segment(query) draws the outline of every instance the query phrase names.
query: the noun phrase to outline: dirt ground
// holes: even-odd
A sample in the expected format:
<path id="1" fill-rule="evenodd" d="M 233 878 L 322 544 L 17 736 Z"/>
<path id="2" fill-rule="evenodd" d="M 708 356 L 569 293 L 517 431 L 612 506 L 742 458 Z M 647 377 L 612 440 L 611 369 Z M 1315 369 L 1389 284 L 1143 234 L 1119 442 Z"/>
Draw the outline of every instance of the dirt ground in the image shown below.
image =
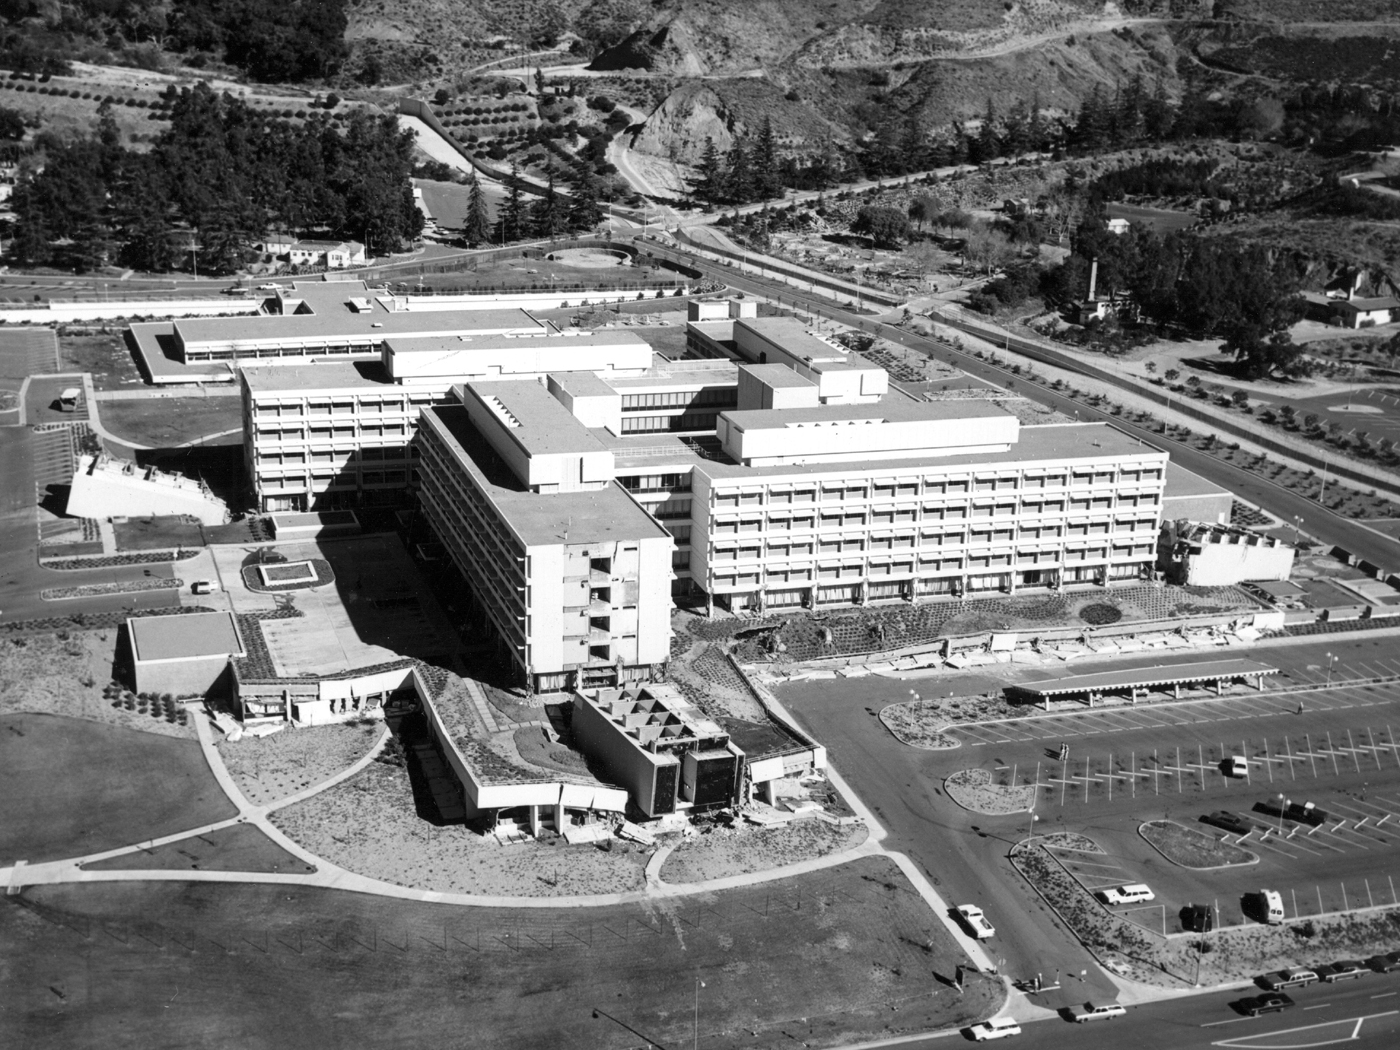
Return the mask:
<path id="1" fill-rule="evenodd" d="M 242 792 L 250 802 L 260 805 L 280 799 L 325 780 L 356 762 L 376 744 L 385 731 L 382 722 L 358 725 L 342 724 L 283 730 L 266 737 L 245 736 L 236 741 L 223 738 L 216 741 L 220 756 Z"/>
<path id="2" fill-rule="evenodd" d="M 1141 836 L 1168 860 L 1182 867 L 1204 870 L 1220 867 L 1252 864 L 1259 861 L 1258 855 L 1239 846 L 1225 842 L 1215 836 L 1170 820 L 1157 820 L 1144 823 L 1139 829 Z"/>
<path id="3" fill-rule="evenodd" d="M 609 852 L 592 845 L 570 846 L 557 839 L 527 841 L 504 846 L 461 825 L 435 826 L 417 816 L 408 774 L 402 769 L 375 762 L 347 781 L 274 814 L 272 820 L 282 831 L 319 856 L 359 874 L 414 888 L 489 896 L 551 897 L 622 892 L 642 888 L 648 851 L 627 843 L 615 843 Z"/>
<path id="4" fill-rule="evenodd" d="M 778 827 L 762 828 L 744 824 L 729 828 L 715 826 L 709 832 L 684 841 L 668 856 L 660 871 L 661 880 L 672 883 L 691 883 L 766 870 L 853 849 L 867 840 L 870 831 L 864 824 L 834 825 L 815 819 L 802 819 Z"/>
<path id="5" fill-rule="evenodd" d="M 99 722 L 166 736 L 194 738 L 193 726 L 169 722 L 150 714 L 124 708 L 103 695 L 103 687 L 112 680 L 117 631 L 75 631 L 55 634 L 22 636 L 0 641 L 0 713 L 25 712 L 49 713 Z"/>
<path id="6" fill-rule="evenodd" d="M 990 815 L 1003 815 L 1028 812 L 1033 808 L 1036 788 L 1028 786 L 993 784 L 990 771 L 977 768 L 958 771 L 946 778 L 944 785 L 948 795 L 956 804 L 974 812 Z"/>

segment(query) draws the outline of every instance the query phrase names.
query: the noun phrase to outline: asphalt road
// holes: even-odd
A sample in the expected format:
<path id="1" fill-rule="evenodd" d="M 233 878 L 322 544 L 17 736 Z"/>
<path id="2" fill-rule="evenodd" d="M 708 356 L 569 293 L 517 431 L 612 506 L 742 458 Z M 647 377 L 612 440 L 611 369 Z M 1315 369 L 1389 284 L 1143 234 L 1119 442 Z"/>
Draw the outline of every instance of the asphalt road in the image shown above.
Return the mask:
<path id="1" fill-rule="evenodd" d="M 1336 545 L 1373 563 L 1392 570 L 1400 570 L 1400 541 L 1384 536 L 1265 479 L 1184 444 L 1149 431 L 1049 389 L 1028 383 L 1004 370 L 942 344 L 870 318 L 841 310 L 822 298 L 812 296 L 781 282 L 738 271 L 674 248 L 647 244 L 644 250 L 693 265 L 747 293 L 771 297 L 844 324 L 865 328 L 935 359 L 950 363 L 974 376 L 1004 387 L 1014 383 L 1015 392 L 1085 422 L 1107 422 L 1153 446 L 1165 448 L 1180 465 L 1260 506 L 1287 523 L 1301 517 L 1303 530 L 1325 543 Z"/>
<path id="2" fill-rule="evenodd" d="M 1086 951 L 1063 929 L 1006 859 L 1009 847 L 1031 831 L 1028 816 L 991 817 L 973 814 L 948 802 L 940 785 L 956 769 L 980 766 L 1049 786 L 1037 806 L 1040 830 L 1070 830 L 1103 837 L 1110 854 L 1122 854 L 1124 884 L 1168 869 L 1137 841 L 1138 823 L 1167 816 L 1192 824 L 1215 808 L 1243 811 L 1282 792 L 1300 801 L 1316 797 L 1321 807 L 1366 791 L 1400 799 L 1400 755 L 1386 758 L 1384 768 L 1314 766 L 1301 760 L 1268 773 L 1263 759 L 1255 761 L 1250 782 L 1229 780 L 1210 770 L 1128 788 L 1125 780 L 1096 781 L 1090 791 L 1075 777 L 1108 771 L 1110 753 L 1118 766 L 1146 769 L 1154 747 L 1163 767 L 1174 764 L 1166 749 L 1182 747 L 1187 767 L 1209 748 L 1215 761 L 1247 739 L 1249 755 L 1299 753 L 1306 735 L 1316 733 L 1318 752 L 1330 728 L 1337 747 L 1346 747 L 1349 727 L 1355 742 L 1390 738 L 1385 725 L 1400 727 L 1400 695 L 1393 686 L 1332 692 L 1298 717 L 1295 698 L 1268 700 L 1268 694 L 1242 693 L 1239 701 L 1141 709 L 1139 713 L 1087 713 L 1062 725 L 1013 722 L 1001 729 L 962 734 L 963 748 L 933 753 L 898 744 L 874 715 L 884 706 L 907 699 L 910 684 L 927 696 L 942 695 L 939 683 L 869 677 L 781 685 L 777 694 L 802 725 L 827 745 L 832 763 L 889 830 L 888 847 L 909 854 L 951 903 L 977 903 L 999 930 L 989 948 L 1012 978 L 1042 977 L 1049 984 L 1058 970 L 1063 988 L 1041 998 L 1055 1008 L 1096 996 L 1111 1000 L 1117 993 Z M 1340 879 L 1350 888 L 1349 904 L 1365 903 L 1368 891 L 1389 899 L 1387 876 L 1400 866 L 1400 845 L 1388 835 L 1321 838 L 1304 848 L 1260 849 L 1264 865 L 1282 890 L 1297 891 L 1304 914 L 1320 884 L 1328 911 L 1342 907 Z M 1255 653 L 1301 681 L 1321 681 L 1326 651 L 1338 656 L 1336 679 L 1377 672 L 1370 663 L 1390 652 L 1389 640 L 1333 638 Z M 1252 888 L 1233 875 L 1195 880 L 1164 874 L 1164 905 L 1217 897 L 1237 915 L 1239 895 Z M 1072 746 L 1072 767 L 1064 771 L 1047 755 L 1064 739 Z M 1064 978 L 1088 970 L 1086 981 Z"/>
<path id="3" fill-rule="evenodd" d="M 1184 1050 L 1217 1046 L 1254 1050 L 1296 1050 L 1345 1043 L 1367 1047 L 1390 1047 L 1400 1042 L 1400 974 L 1372 974 L 1337 985 L 1315 985 L 1287 992 L 1296 1004 L 1291 1010 L 1258 1018 L 1243 1016 L 1230 1004 L 1260 991 L 1252 988 L 1129 1007 L 1127 1017 L 1079 1025 L 1058 1018 L 1023 1024 L 1023 1034 L 1005 1045 L 1028 1046 L 1044 1050 L 1092 1050 L 1103 1048 L 1142 1050 Z M 910 1050 L 948 1046 L 948 1042 L 929 1040 L 904 1045 Z"/>

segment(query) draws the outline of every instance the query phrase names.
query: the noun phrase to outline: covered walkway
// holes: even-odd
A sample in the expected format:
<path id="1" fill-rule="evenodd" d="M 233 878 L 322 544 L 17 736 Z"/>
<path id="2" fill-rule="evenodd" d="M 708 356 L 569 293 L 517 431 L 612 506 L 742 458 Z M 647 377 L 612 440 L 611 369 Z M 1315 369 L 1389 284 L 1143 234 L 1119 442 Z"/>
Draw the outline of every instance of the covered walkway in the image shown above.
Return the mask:
<path id="1" fill-rule="evenodd" d="M 1214 688 L 1217 694 L 1222 693 L 1226 685 L 1238 681 L 1250 683 L 1262 691 L 1264 676 L 1279 673 L 1277 668 L 1252 660 L 1232 659 L 1226 660 L 1136 668 L 1054 678 L 1039 682 L 1006 687 L 1008 696 L 1013 699 L 1028 699 L 1048 710 L 1051 699 L 1083 699 L 1090 708 L 1107 696 L 1127 696 L 1134 704 L 1155 690 L 1170 690 L 1174 698 L 1180 699 L 1183 687 Z"/>

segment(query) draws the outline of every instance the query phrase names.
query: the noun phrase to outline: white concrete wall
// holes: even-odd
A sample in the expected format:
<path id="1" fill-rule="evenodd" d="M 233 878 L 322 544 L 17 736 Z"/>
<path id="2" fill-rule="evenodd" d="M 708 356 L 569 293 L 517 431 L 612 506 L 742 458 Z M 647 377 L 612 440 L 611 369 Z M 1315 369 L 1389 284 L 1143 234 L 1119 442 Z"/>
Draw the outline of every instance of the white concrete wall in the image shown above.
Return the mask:
<path id="1" fill-rule="evenodd" d="M 1185 584 L 1204 586 L 1223 586 L 1245 581 L 1284 581 L 1289 579 L 1294 561 L 1294 548 L 1281 542 L 1275 546 L 1227 542 L 1201 544 L 1201 554 L 1188 554 Z"/>
<path id="2" fill-rule="evenodd" d="M 769 426 L 740 428 L 734 425 L 721 429 L 724 451 L 737 461 L 756 466 L 869 458 L 927 457 L 931 454 L 1005 451 L 1018 440 L 1018 420 L 1008 414 L 979 418 L 914 420 L 890 422 L 856 420 L 820 426 L 789 426 L 777 415 Z"/>
<path id="3" fill-rule="evenodd" d="M 210 300 L 119 300 L 108 302 L 60 302 L 32 308 L 0 310 L 0 322 L 11 324 L 33 324 L 40 325 L 102 320 L 118 320 L 139 317 L 203 317 L 257 314 L 262 304 L 262 298 L 225 298 Z"/>
<path id="4" fill-rule="evenodd" d="M 651 287 L 642 289 L 594 290 L 565 293 L 526 293 L 483 295 L 441 296 L 397 296 L 406 309 L 416 312 L 487 309 L 511 306 L 529 309 L 554 309 L 566 305 L 577 306 L 585 300 L 592 304 L 636 301 L 639 293 L 647 300 L 655 299 L 657 291 L 663 292 L 663 297 L 671 297 L 672 289 Z M 688 294 L 690 288 L 682 287 L 682 294 Z"/>
<path id="5" fill-rule="evenodd" d="M 131 474 L 100 468 L 93 470 L 85 469 L 91 457 L 83 457 L 72 479 L 66 512 L 75 517 L 102 519 L 114 517 L 139 517 L 173 515 L 189 515 L 198 518 L 203 525 L 218 525 L 230 520 L 226 504 L 202 491 L 193 480 L 185 479 L 178 485 L 170 481 L 146 480 L 144 468 L 135 467 Z"/>
<path id="6" fill-rule="evenodd" d="M 670 589 L 671 575 L 671 555 L 675 545 L 670 536 L 641 540 L 638 556 L 638 590 L 636 612 L 637 664 L 658 664 L 668 659 L 671 636 L 670 615 L 672 602 Z"/>
<path id="7" fill-rule="evenodd" d="M 405 382 L 415 382 L 430 378 L 451 377 L 455 383 L 480 377 L 529 379 L 552 372 L 594 372 L 606 375 L 641 375 L 652 365 L 651 346 L 629 332 L 615 339 L 604 344 L 588 343 L 565 336 L 524 336 L 504 342 L 492 338 L 487 345 L 474 348 L 470 340 L 462 341 L 445 352 L 440 346 L 421 350 L 413 350 L 414 339 L 390 336 L 385 357 L 386 367 L 393 378 Z"/>
<path id="8" fill-rule="evenodd" d="M 560 545 L 530 547 L 526 550 L 529 568 L 526 584 L 529 601 L 527 605 L 527 644 L 529 648 L 529 664 L 536 673 L 557 673 L 563 670 L 566 664 L 577 661 L 577 648 L 571 644 L 566 654 L 563 635 L 564 623 L 563 579 L 565 572 L 565 547 Z M 583 597 L 586 605 L 586 589 Z"/>

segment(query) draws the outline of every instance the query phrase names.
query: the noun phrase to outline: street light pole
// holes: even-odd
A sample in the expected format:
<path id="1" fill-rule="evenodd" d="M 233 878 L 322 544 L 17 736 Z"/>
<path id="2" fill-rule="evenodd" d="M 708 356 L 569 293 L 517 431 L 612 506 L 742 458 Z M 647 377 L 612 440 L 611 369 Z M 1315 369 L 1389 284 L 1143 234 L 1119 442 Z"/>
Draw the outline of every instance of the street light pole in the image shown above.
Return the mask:
<path id="1" fill-rule="evenodd" d="M 1330 652 L 1325 654 L 1328 661 L 1326 685 L 1330 687 L 1332 678 L 1333 666 L 1336 659 L 1332 653 Z"/>
<path id="2" fill-rule="evenodd" d="M 698 1050 L 698 993 L 700 989 L 706 985 L 697 977 L 695 978 L 694 995 L 693 1032 L 693 1050 Z"/>
<path id="3" fill-rule="evenodd" d="M 1282 836 L 1284 816 L 1286 810 L 1290 802 L 1283 793 L 1276 795 L 1280 802 L 1278 835 Z"/>

